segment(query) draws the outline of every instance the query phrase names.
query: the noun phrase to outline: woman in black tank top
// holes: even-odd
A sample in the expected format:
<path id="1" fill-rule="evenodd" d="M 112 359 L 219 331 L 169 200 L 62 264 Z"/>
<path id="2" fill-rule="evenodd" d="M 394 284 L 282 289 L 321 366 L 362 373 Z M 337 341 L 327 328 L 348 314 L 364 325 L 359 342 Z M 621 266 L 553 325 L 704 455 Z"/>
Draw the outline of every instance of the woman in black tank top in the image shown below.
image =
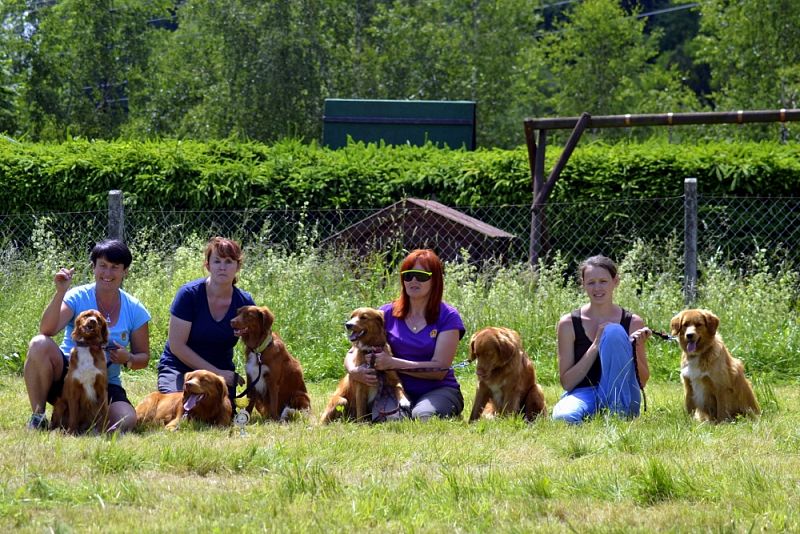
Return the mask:
<path id="1" fill-rule="evenodd" d="M 616 265 L 605 256 L 594 256 L 583 262 L 579 269 L 579 280 L 589 299 L 589 303 L 561 317 L 557 328 L 560 381 L 566 391 L 553 409 L 553 418 L 576 423 L 604 408 L 627 417 L 639 415 L 641 400 L 640 390 L 649 378 L 645 342 L 651 333 L 638 315 L 633 314 L 614 303 L 613 294 L 619 282 Z"/>

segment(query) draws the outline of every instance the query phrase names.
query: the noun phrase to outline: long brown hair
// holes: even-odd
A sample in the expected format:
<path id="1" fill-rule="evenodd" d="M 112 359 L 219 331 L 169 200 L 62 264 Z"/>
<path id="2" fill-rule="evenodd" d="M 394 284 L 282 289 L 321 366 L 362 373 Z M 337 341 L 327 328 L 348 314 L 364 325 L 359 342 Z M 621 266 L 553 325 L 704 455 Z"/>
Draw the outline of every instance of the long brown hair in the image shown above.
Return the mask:
<path id="1" fill-rule="evenodd" d="M 431 281 L 432 285 L 425 311 L 426 320 L 430 325 L 438 319 L 443 293 L 443 266 L 440 259 L 432 249 L 416 249 L 407 255 L 400 267 L 400 272 L 412 269 L 417 262 L 426 270 L 432 273 Z M 407 293 L 403 282 L 402 275 L 399 276 L 401 291 L 399 296 L 393 303 L 392 316 L 399 318 L 405 318 L 410 310 L 410 299 Z"/>
<path id="2" fill-rule="evenodd" d="M 240 245 L 235 241 L 221 237 L 214 237 L 209 240 L 206 246 L 204 254 L 206 267 L 209 266 L 211 254 L 215 253 L 221 258 L 229 258 L 237 262 L 238 266 L 241 267 L 243 255 Z M 238 280 L 238 275 L 233 280 L 234 286 Z"/>

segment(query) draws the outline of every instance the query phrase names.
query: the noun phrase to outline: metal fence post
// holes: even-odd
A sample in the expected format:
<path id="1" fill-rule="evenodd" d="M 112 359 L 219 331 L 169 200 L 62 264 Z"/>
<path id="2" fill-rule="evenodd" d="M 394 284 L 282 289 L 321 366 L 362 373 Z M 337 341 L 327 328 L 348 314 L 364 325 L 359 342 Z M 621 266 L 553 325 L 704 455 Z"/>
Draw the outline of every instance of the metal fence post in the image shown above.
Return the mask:
<path id="1" fill-rule="evenodd" d="M 124 240 L 124 218 L 123 195 L 122 190 L 110 190 L 108 193 L 108 238 L 113 239 Z"/>
<path id="2" fill-rule="evenodd" d="M 698 206 L 697 197 L 697 178 L 686 178 L 684 184 L 684 261 L 685 265 L 684 282 L 684 301 L 687 306 L 693 305 L 696 299 L 697 285 L 697 210 Z"/>

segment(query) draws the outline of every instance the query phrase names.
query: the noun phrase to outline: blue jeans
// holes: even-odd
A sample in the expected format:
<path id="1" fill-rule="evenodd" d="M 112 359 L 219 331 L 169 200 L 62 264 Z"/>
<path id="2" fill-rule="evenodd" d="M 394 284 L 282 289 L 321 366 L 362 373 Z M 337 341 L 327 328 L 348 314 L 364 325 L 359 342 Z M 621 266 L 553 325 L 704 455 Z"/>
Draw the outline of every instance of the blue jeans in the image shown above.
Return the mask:
<path id="1" fill-rule="evenodd" d="M 634 366 L 632 344 L 625 329 L 620 324 L 612 324 L 605 327 L 600 341 L 599 354 L 602 372 L 599 384 L 595 386 L 576 388 L 569 392 L 565 392 L 553 408 L 552 414 L 553 420 L 561 420 L 571 423 L 578 423 L 602 409 L 607 409 L 611 412 L 626 417 L 636 417 L 640 414 L 641 394 Z"/>

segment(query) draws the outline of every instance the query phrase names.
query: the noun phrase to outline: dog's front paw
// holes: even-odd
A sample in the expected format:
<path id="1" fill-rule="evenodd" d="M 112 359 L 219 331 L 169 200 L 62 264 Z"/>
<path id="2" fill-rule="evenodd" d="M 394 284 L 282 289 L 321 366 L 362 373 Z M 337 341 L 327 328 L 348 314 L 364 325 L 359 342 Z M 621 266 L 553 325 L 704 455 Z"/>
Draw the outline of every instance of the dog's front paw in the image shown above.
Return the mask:
<path id="1" fill-rule="evenodd" d="M 400 410 L 401 410 L 407 414 L 411 414 L 411 405 L 410 401 L 406 398 L 400 398 L 399 401 L 399 406 Z"/>

